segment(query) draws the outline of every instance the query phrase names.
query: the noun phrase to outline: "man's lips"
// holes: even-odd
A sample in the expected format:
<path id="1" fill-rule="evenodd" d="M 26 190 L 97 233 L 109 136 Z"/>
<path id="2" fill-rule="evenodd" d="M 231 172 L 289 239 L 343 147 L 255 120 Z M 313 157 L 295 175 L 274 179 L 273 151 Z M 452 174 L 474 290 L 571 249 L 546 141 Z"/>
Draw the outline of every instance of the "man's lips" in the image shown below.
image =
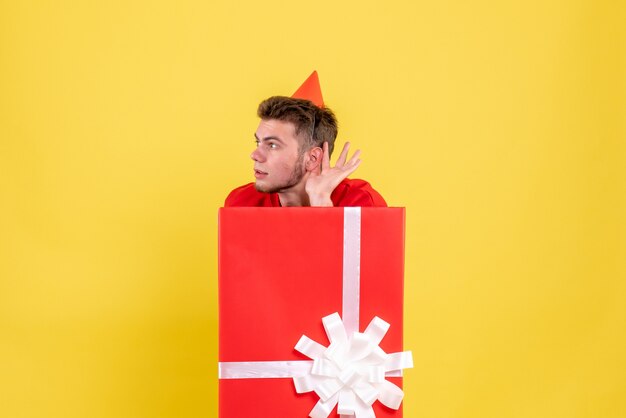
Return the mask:
<path id="1" fill-rule="evenodd" d="M 260 179 L 261 179 L 267 176 L 269 174 L 267 173 L 257 169 L 254 169 L 254 172 L 255 178 Z"/>

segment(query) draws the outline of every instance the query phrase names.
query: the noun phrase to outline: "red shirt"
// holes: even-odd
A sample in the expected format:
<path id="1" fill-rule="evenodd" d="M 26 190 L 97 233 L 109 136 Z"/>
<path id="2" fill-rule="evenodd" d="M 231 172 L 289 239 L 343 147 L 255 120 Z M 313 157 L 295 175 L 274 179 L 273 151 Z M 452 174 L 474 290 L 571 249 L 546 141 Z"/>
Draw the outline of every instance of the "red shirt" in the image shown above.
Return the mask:
<path id="1" fill-rule="evenodd" d="M 369 183 L 363 180 L 355 179 L 345 179 L 334 190 L 331 195 L 331 200 L 334 207 L 345 207 L 349 206 L 358 207 L 387 207 L 387 204 L 381 195 L 373 189 Z M 277 193 L 265 193 L 255 190 L 254 183 L 250 183 L 232 190 L 225 201 L 224 207 L 281 207 L 279 197 Z"/>

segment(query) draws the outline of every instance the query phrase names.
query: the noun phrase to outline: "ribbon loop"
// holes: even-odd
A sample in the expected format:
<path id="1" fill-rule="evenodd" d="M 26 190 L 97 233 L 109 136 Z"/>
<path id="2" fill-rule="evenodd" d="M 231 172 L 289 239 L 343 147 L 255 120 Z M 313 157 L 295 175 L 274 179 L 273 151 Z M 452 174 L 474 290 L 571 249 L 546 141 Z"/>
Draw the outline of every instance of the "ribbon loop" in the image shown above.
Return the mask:
<path id="1" fill-rule="evenodd" d="M 374 317 L 364 332 L 366 334 L 370 337 L 373 342 L 377 345 L 381 342 L 389 328 L 390 324 L 378 317 Z"/>
<path id="2" fill-rule="evenodd" d="M 389 381 L 386 380 L 381 383 L 376 385 L 379 393 L 378 399 L 382 404 L 392 409 L 397 410 L 399 407 L 403 398 L 403 391 L 396 385 Z"/>
<path id="3" fill-rule="evenodd" d="M 293 379 L 295 388 L 297 393 L 305 393 L 314 391 L 315 387 L 319 384 L 318 378 L 310 374 L 309 375 L 303 376 L 294 377 Z"/>
<path id="4" fill-rule="evenodd" d="M 339 314 L 336 312 L 323 318 L 322 320 L 324 328 L 331 344 L 336 342 L 341 344 L 346 342 L 348 339 L 347 335 L 346 330 Z"/>
<path id="5" fill-rule="evenodd" d="M 352 389 L 355 393 L 364 403 L 368 405 L 372 405 L 377 399 L 379 394 L 377 390 L 371 385 L 366 382 L 361 381 L 354 385 Z"/>
<path id="6" fill-rule="evenodd" d="M 336 379 L 326 379 L 314 389 L 315 393 L 319 395 L 322 400 L 326 402 L 338 392 L 342 387 L 342 383 Z"/>
<path id="7" fill-rule="evenodd" d="M 299 352 L 312 359 L 315 359 L 322 356 L 326 348 L 322 345 L 304 335 L 303 335 L 297 343 L 295 349 Z"/>
<path id="8" fill-rule="evenodd" d="M 369 366 L 366 368 L 367 376 L 367 381 L 373 383 L 379 383 L 385 380 L 385 371 L 383 366 L 378 365 L 376 366 Z"/>
<path id="9" fill-rule="evenodd" d="M 312 418 L 327 418 L 330 414 L 338 401 L 338 394 L 327 401 L 326 402 L 321 400 L 317 402 L 317 403 L 311 411 L 309 415 Z"/>
<path id="10" fill-rule="evenodd" d="M 385 363 L 385 371 L 402 370 L 400 369 L 411 368 L 413 367 L 412 351 L 404 351 L 406 352 L 401 352 L 389 354 Z"/>
<path id="11" fill-rule="evenodd" d="M 341 415 L 354 415 L 357 407 L 356 404 L 356 400 L 354 392 L 349 390 L 342 390 L 339 395 L 338 406 L 337 413 Z"/>
<path id="12" fill-rule="evenodd" d="M 376 418 L 372 407 L 367 405 L 359 405 L 356 410 L 355 413 L 356 418 Z"/>

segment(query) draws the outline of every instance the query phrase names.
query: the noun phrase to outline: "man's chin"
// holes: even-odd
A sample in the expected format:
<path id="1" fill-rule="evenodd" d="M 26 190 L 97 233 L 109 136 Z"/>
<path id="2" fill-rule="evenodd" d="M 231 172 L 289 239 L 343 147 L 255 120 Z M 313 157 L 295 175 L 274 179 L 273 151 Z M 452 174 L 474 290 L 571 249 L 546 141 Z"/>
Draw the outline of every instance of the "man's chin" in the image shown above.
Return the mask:
<path id="1" fill-rule="evenodd" d="M 262 184 L 257 181 L 254 185 L 255 189 L 259 192 L 266 193 L 271 193 L 275 191 L 272 188 Z"/>
<path id="2" fill-rule="evenodd" d="M 288 184 L 280 186 L 272 186 L 265 184 L 263 184 L 257 181 L 256 183 L 255 181 L 255 188 L 258 192 L 267 193 L 280 193 L 289 191 L 294 185 L 295 184 Z"/>

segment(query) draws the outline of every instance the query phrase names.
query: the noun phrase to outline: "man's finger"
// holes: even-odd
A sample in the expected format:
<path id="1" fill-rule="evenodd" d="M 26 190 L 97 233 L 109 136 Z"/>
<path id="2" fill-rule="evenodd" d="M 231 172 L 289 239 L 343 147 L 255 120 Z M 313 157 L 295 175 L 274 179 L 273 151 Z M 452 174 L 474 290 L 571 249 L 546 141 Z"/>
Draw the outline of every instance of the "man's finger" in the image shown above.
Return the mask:
<path id="1" fill-rule="evenodd" d="M 351 174 L 357 169 L 361 162 L 361 160 L 357 158 L 352 165 L 347 165 L 343 168 L 340 181 L 341 181 L 347 177 Z"/>
<path id="2" fill-rule="evenodd" d="M 361 151 L 359 150 L 357 150 L 348 162 L 347 164 L 350 165 L 354 164 L 354 162 L 358 160 L 361 153 Z"/>
<path id="3" fill-rule="evenodd" d="M 341 167 L 345 164 L 349 149 L 350 145 L 350 142 L 346 142 L 336 163 L 335 166 L 340 167 Z"/>
<path id="4" fill-rule="evenodd" d="M 323 145 L 322 167 L 322 171 L 326 171 L 326 170 L 330 169 L 330 164 L 329 149 L 328 142 L 324 142 Z"/>

